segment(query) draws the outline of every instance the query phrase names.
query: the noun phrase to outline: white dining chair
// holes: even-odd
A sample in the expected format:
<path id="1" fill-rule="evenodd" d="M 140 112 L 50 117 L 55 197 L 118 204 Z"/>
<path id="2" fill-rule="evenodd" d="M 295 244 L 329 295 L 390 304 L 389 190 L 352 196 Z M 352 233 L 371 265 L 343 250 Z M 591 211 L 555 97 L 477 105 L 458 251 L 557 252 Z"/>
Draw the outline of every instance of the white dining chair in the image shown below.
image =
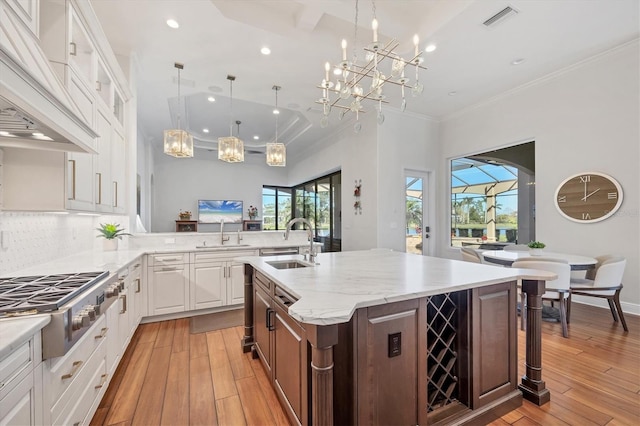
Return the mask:
<path id="1" fill-rule="evenodd" d="M 529 249 L 529 247 L 525 244 L 515 244 L 511 245 L 505 245 L 503 248 L 504 251 L 528 251 Z"/>
<path id="2" fill-rule="evenodd" d="M 563 337 L 568 338 L 568 329 L 567 312 L 570 294 L 570 287 L 571 271 L 570 266 L 566 260 L 552 258 L 536 257 L 527 257 L 515 261 L 512 265 L 513 268 L 520 268 L 544 270 L 555 273 L 559 278 L 545 282 L 546 291 L 542 296 L 543 301 L 559 302 L 560 319 Z M 521 310 L 522 314 L 521 325 L 522 329 L 526 327 L 526 304 L 525 295 L 519 288 L 521 295 Z"/>
<path id="3" fill-rule="evenodd" d="M 618 322 L 618 316 L 623 326 L 624 331 L 628 333 L 628 329 L 620 303 L 620 293 L 623 287 L 622 283 L 622 279 L 626 265 L 626 258 L 619 256 L 606 255 L 597 257 L 598 262 L 595 268 L 588 271 L 585 278 L 571 278 L 570 291 L 572 295 L 588 296 L 601 298 L 605 298 L 608 302 L 611 313 L 615 322 Z M 569 308 L 568 315 L 570 315 L 570 303 Z"/>
<path id="4" fill-rule="evenodd" d="M 469 262 L 479 263 L 483 263 L 481 257 L 476 250 L 466 247 L 461 247 L 460 251 L 462 256 L 462 260 Z"/>

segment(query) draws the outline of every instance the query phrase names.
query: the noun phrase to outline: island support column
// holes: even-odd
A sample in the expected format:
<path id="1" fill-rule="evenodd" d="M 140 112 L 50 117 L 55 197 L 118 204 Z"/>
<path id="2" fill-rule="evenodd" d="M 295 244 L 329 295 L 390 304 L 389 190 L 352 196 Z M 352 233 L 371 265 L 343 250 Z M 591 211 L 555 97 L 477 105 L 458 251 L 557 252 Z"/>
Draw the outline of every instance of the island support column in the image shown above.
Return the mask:
<path id="1" fill-rule="evenodd" d="M 338 343 L 338 325 L 321 326 L 317 325 L 306 325 L 307 329 L 307 339 L 311 345 L 312 349 L 311 354 L 311 383 L 310 396 L 312 425 L 333 425 L 334 421 L 333 406 L 333 373 L 334 369 L 333 354 L 333 346 Z"/>
<path id="2" fill-rule="evenodd" d="M 545 282 L 534 280 L 522 280 L 522 290 L 526 295 L 526 345 L 525 374 L 522 378 L 519 387 L 523 394 L 523 397 L 539 406 L 549 402 L 550 398 L 550 393 L 542 379 L 541 336 L 542 308 L 542 296 L 545 291 Z"/>

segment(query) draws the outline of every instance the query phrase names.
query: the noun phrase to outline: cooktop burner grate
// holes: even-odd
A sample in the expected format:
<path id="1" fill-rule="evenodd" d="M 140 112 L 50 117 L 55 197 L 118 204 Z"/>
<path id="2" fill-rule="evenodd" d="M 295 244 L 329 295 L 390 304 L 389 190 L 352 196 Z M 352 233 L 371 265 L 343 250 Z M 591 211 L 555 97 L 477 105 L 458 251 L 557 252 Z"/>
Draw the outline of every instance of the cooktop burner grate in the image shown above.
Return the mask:
<path id="1" fill-rule="evenodd" d="M 56 310 L 79 294 L 84 290 L 91 287 L 108 275 L 108 270 L 99 272 L 91 272 L 22 277 L 0 278 L 0 315 L 26 311 L 33 311 L 42 312 Z"/>

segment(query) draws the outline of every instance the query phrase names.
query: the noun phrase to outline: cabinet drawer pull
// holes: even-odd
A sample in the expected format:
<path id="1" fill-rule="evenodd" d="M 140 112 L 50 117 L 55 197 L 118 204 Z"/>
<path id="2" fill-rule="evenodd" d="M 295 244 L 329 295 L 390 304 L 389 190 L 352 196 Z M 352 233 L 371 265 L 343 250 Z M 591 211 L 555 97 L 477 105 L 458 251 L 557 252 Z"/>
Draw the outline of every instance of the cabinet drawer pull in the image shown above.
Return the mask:
<path id="1" fill-rule="evenodd" d="M 120 298 L 122 301 L 122 309 L 120 310 L 120 314 L 122 314 L 126 313 L 127 309 L 127 303 L 126 294 L 122 295 L 121 294 Z"/>
<path id="2" fill-rule="evenodd" d="M 68 379 L 74 376 L 80 368 L 83 363 L 83 361 L 74 361 L 72 365 L 72 370 L 68 373 L 61 376 L 61 379 L 64 380 Z"/>
<path id="3" fill-rule="evenodd" d="M 99 384 L 95 386 L 95 389 L 99 389 L 103 387 L 107 380 L 108 374 L 102 374 L 101 376 L 101 380 Z"/>
<path id="4" fill-rule="evenodd" d="M 105 337 L 107 333 L 108 329 L 109 328 L 106 327 L 102 328 L 100 334 L 93 337 L 96 339 L 100 339 Z"/>
<path id="5" fill-rule="evenodd" d="M 117 181 L 113 181 L 113 199 L 112 206 L 114 207 L 118 207 L 118 183 Z"/>
<path id="6" fill-rule="evenodd" d="M 181 261 L 182 259 L 182 257 L 160 257 L 155 259 L 161 262 L 172 261 Z"/>
<path id="7" fill-rule="evenodd" d="M 142 292 L 141 291 L 141 283 L 140 285 L 141 281 L 140 278 L 137 278 L 136 281 L 136 288 L 135 292 L 138 293 Z"/>
<path id="8" fill-rule="evenodd" d="M 162 271 L 177 271 L 182 269 L 183 268 L 175 267 L 164 267 L 163 266 Z"/>
<path id="9" fill-rule="evenodd" d="M 69 54 L 71 56 L 76 56 L 77 54 L 77 47 L 75 42 L 70 42 L 69 45 L 70 45 Z"/>

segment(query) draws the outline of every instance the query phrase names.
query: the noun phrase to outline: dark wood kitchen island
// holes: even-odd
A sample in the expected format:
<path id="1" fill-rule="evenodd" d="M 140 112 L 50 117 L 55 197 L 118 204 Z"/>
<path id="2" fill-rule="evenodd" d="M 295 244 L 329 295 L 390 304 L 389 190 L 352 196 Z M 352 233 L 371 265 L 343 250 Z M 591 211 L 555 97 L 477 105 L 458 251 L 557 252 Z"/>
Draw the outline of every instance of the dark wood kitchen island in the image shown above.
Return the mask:
<path id="1" fill-rule="evenodd" d="M 245 262 L 245 334 L 242 344 L 245 352 L 252 351 L 261 361 L 283 406 L 294 423 L 319 425 L 340 424 L 456 424 L 489 422 L 520 406 L 524 397 L 540 405 L 549 400 L 549 393 L 542 378 L 540 346 L 541 299 L 545 280 L 556 277 L 544 271 L 504 268 L 382 250 L 320 254 L 314 266 L 306 263 L 301 256 L 247 257 L 239 260 Z M 526 372 L 518 385 L 517 370 L 516 282 L 521 278 L 528 302 Z"/>

